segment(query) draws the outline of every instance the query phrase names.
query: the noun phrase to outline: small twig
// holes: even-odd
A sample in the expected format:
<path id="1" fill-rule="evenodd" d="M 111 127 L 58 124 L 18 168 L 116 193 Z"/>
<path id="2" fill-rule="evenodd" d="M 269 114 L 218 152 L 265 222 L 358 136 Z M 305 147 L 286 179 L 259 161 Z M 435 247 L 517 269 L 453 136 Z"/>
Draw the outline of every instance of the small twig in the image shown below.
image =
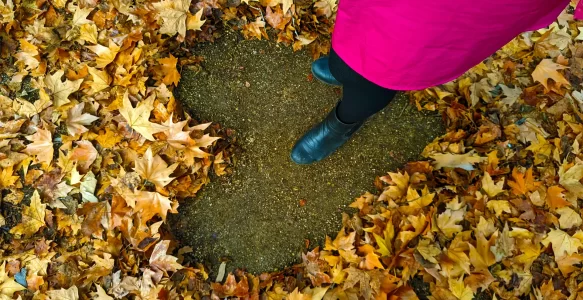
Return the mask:
<path id="1" fill-rule="evenodd" d="M 407 102 L 401 111 L 398 117 L 400 118 L 408 107 L 409 107 L 409 103 Z"/>

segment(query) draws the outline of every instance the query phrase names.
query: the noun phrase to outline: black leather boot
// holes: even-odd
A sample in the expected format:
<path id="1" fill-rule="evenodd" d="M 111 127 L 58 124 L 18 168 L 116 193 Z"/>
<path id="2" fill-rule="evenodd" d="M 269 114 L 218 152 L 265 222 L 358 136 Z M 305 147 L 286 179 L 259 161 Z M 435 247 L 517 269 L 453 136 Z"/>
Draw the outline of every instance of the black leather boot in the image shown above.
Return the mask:
<path id="1" fill-rule="evenodd" d="M 312 74 L 319 80 L 324 83 L 335 86 L 340 86 L 342 85 L 332 74 L 330 70 L 329 63 L 329 57 L 322 57 L 312 63 Z"/>
<path id="2" fill-rule="evenodd" d="M 301 137 L 296 143 L 292 149 L 291 154 L 291 159 L 298 164 L 310 164 L 322 160 L 330 155 L 351 138 L 352 135 L 363 125 L 364 121 L 351 124 L 344 123 L 337 118 L 337 109 L 340 101 L 332 111 L 328 114 L 324 120 L 315 126 Z"/>

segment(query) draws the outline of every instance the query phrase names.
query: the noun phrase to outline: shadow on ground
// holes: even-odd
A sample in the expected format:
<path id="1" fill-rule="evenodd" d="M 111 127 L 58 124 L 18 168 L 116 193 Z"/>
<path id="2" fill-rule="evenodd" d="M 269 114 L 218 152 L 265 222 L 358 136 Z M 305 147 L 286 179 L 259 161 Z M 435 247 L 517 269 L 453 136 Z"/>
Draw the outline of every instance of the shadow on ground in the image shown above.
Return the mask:
<path id="1" fill-rule="evenodd" d="M 213 273 L 217 271 L 219 259 L 226 257 L 230 259 L 228 269 L 241 266 L 254 273 L 277 270 L 299 261 L 305 239 L 309 239 L 312 246 L 323 242 L 326 235 L 335 236 L 341 225 L 341 214 L 354 199 L 366 191 L 373 191 L 374 177 L 401 167 L 405 162 L 417 158 L 424 146 L 443 131 L 440 118 L 419 113 L 401 95 L 383 111 L 370 120 L 352 140 L 329 159 L 310 166 L 295 165 L 289 158 L 290 149 L 298 137 L 325 116 L 339 98 L 340 90 L 309 79 L 311 58 L 304 52 L 293 53 L 290 48 L 263 41 L 241 41 L 235 33 L 229 33 L 215 44 L 202 46 L 198 54 L 204 56 L 203 71 L 197 73 L 185 72 L 177 95 L 184 106 L 195 118 L 214 121 L 236 130 L 244 150 L 235 166 L 233 175 L 227 178 L 217 178 L 202 190 L 197 198 L 181 203 L 179 214 L 171 218 L 171 224 L 179 241 L 194 248 L 194 259 L 210 266 Z M 300 199 L 306 199 L 306 206 L 300 206 Z"/>

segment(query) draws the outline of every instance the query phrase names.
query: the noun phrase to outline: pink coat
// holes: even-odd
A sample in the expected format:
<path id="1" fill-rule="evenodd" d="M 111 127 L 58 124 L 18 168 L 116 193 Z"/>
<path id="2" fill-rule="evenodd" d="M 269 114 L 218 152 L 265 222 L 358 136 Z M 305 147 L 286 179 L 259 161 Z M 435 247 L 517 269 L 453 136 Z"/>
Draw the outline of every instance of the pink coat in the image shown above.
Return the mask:
<path id="1" fill-rule="evenodd" d="M 418 90 L 448 82 L 456 78 L 491 55 L 522 32 L 542 28 L 551 24 L 568 4 L 568 0 L 340 0 L 335 28 L 332 39 L 332 46 L 341 58 L 353 69 L 367 79 L 381 86 L 396 90 Z"/>

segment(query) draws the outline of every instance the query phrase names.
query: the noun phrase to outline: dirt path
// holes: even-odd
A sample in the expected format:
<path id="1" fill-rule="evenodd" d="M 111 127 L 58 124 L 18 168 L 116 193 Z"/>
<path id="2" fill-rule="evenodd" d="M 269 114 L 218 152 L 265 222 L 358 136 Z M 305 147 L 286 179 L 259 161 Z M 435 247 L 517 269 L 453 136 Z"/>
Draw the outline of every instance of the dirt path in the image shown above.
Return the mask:
<path id="1" fill-rule="evenodd" d="M 196 200 L 181 204 L 179 215 L 172 218 L 172 225 L 179 240 L 195 249 L 194 259 L 209 264 L 212 272 L 216 272 L 220 257 L 230 258 L 229 268 L 244 267 L 251 272 L 272 271 L 298 262 L 306 238 L 314 245 L 323 241 L 326 235 L 335 236 L 341 225 L 341 214 L 352 201 L 366 191 L 373 191 L 373 181 L 375 177 L 402 166 L 406 161 L 416 158 L 426 144 L 443 131 L 439 116 L 425 116 L 407 105 L 407 100 L 401 96 L 374 118 L 345 146 L 328 160 L 309 166 L 295 165 L 289 158 L 290 149 L 297 138 L 314 124 L 320 121 L 335 104 L 340 94 L 339 90 L 309 79 L 311 59 L 304 52 L 292 53 L 292 49 L 263 41 L 240 41 L 236 34 L 230 33 L 215 44 L 203 46 L 197 54 L 205 56 L 204 72 L 183 74 L 178 96 L 194 117 L 204 120 L 211 120 L 236 130 L 245 152 L 239 157 L 232 176 L 215 180 L 201 191 Z M 304 198 L 307 204 L 303 207 L 298 203 Z"/>

